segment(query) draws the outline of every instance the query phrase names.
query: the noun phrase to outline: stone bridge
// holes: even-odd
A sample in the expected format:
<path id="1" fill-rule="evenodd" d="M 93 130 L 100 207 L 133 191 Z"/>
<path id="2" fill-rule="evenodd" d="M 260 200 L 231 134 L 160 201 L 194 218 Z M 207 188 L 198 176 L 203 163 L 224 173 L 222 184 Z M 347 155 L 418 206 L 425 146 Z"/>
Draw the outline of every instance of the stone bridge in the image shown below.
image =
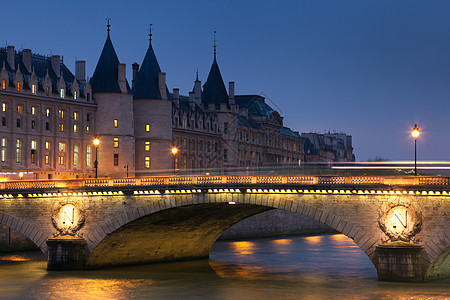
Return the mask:
<path id="1" fill-rule="evenodd" d="M 34 242 L 49 259 L 48 269 L 93 268 L 117 265 L 201 258 L 207 257 L 213 244 L 224 231 L 236 223 L 250 216 L 275 208 L 297 213 L 323 223 L 351 238 L 369 257 L 378 271 L 379 280 L 419 280 L 447 276 L 450 272 L 450 177 L 436 177 L 264 176 L 170 176 L 164 177 L 54 181 L 21 181 L 0 183 L 0 224 L 8 226 L 24 235 Z"/>

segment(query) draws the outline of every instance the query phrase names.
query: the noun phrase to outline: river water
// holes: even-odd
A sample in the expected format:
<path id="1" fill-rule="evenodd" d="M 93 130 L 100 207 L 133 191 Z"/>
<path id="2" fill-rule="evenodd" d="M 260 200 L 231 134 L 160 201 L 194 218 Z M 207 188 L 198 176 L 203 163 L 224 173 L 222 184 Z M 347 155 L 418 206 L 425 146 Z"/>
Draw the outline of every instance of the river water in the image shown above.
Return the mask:
<path id="1" fill-rule="evenodd" d="M 354 244 L 352 240 L 340 234 L 307 236 L 239 241 L 218 241 L 213 247 L 209 260 L 203 260 L 133 266 L 99 270 L 60 272 L 47 272 L 45 259 L 40 252 L 29 252 L 0 255 L 0 299 L 201 299 L 397 299 L 450 299 L 450 280 L 444 280 L 421 283 L 394 283 L 377 281 L 376 270 L 364 252 Z"/>

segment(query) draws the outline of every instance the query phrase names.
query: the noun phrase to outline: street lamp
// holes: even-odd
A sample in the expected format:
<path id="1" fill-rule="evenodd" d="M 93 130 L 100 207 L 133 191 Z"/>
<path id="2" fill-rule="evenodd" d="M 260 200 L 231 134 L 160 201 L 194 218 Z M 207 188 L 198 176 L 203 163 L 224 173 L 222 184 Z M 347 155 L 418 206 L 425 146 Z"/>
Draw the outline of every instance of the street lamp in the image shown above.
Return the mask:
<path id="1" fill-rule="evenodd" d="M 412 128 L 411 134 L 414 139 L 415 151 L 415 176 L 417 176 L 417 138 L 419 137 L 420 133 L 420 131 L 416 123 L 413 129 Z"/>
<path id="2" fill-rule="evenodd" d="M 176 168 L 176 164 L 175 166 L 176 159 L 175 157 L 178 152 L 178 149 L 174 146 L 171 150 L 171 152 L 173 156 L 173 167 L 174 171 Z"/>
<path id="3" fill-rule="evenodd" d="M 97 161 L 98 146 L 100 142 L 101 141 L 97 138 L 96 137 L 93 141 L 94 147 L 95 145 L 96 153 L 94 164 L 95 172 L 95 177 L 97 180 L 98 174 L 98 159 Z"/>

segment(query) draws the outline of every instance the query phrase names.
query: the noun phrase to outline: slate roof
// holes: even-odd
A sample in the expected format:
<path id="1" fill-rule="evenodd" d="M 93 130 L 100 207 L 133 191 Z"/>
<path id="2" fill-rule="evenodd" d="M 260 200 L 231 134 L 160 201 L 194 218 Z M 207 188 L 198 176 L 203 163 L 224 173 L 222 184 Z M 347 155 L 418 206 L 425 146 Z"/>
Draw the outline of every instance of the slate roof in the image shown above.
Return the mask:
<path id="1" fill-rule="evenodd" d="M 216 56 L 214 54 L 214 59 L 207 80 L 203 86 L 202 101 L 206 107 L 210 104 L 216 105 L 216 107 L 220 107 L 221 104 L 229 105 L 227 92 L 216 60 Z"/>
<path id="2" fill-rule="evenodd" d="M 300 135 L 296 132 L 292 131 L 290 128 L 286 127 L 281 127 L 280 130 L 280 134 L 292 137 L 299 138 L 300 138 Z"/>
<path id="3" fill-rule="evenodd" d="M 93 75 L 90 80 L 90 84 L 92 88 L 93 93 L 122 93 L 118 81 L 118 69 L 119 61 L 108 32 L 107 38 L 102 51 Z M 127 81 L 126 84 L 128 93 L 132 93 Z"/>
<path id="4" fill-rule="evenodd" d="M 0 48 L 0 70 L 2 69 L 4 64 L 9 76 L 10 81 L 9 83 L 10 87 L 15 87 L 12 81 L 15 74 L 19 68 L 24 78 L 23 89 L 31 89 L 29 85 L 29 81 L 34 68 L 34 71 L 38 80 L 38 90 L 43 92 L 43 85 L 42 85 L 48 70 L 48 73 L 52 83 L 52 93 L 59 94 L 57 89 L 58 77 L 53 70 L 51 61 L 51 57 L 35 54 L 31 54 L 31 71 L 30 73 L 22 62 L 23 52 L 19 51 L 15 51 L 14 60 L 14 69 L 7 63 L 7 49 L 3 48 Z M 60 67 L 60 71 L 66 84 L 66 95 L 71 96 L 71 87 L 75 79 L 75 77 L 63 62 L 61 60 Z M 84 89 L 85 85 L 78 81 L 80 89 L 80 98 L 84 98 Z"/>
<path id="5" fill-rule="evenodd" d="M 149 46 L 141 66 L 134 83 L 133 88 L 134 99 L 162 99 L 159 88 L 159 74 L 161 70 L 154 52 L 150 40 Z M 167 93 L 167 97 L 170 94 L 166 85 Z"/>
<path id="6" fill-rule="evenodd" d="M 261 96 L 257 95 L 236 95 L 235 98 L 236 103 L 241 107 L 243 107 L 248 108 L 248 112 L 249 116 L 265 116 L 267 121 L 270 117 L 270 115 L 275 111 L 266 103 L 265 102 L 265 98 Z"/>

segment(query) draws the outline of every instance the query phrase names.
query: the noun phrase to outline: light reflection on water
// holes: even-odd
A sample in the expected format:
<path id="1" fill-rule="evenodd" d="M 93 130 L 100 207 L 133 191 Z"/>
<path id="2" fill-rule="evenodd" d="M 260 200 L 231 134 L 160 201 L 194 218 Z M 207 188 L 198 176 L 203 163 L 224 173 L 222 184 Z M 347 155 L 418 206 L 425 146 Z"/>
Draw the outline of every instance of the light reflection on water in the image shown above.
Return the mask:
<path id="1" fill-rule="evenodd" d="M 45 259 L 38 253 L 23 253 L 12 255 L 0 255 L 0 299 L 128 299 L 132 298 L 173 299 L 205 298 L 212 299 L 300 299 L 427 299 L 445 299 L 450 296 L 450 280 L 415 284 L 378 282 L 376 278 L 376 270 L 364 252 L 349 239 L 342 235 L 324 235 L 320 236 L 298 237 L 231 242 L 227 241 L 217 242 L 213 247 L 210 260 L 204 260 L 133 266 L 100 270 L 64 272 L 47 272 Z"/>

